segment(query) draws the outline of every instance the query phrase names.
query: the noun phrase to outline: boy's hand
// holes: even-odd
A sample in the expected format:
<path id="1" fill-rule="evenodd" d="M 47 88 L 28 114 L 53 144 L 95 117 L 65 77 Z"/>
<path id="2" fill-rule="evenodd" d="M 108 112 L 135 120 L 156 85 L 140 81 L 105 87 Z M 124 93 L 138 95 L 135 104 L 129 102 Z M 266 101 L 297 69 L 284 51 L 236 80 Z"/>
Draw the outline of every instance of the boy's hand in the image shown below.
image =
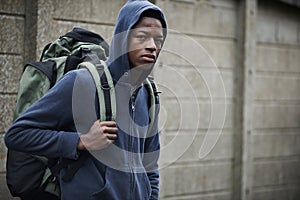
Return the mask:
<path id="1" fill-rule="evenodd" d="M 100 150 L 105 148 L 109 145 L 112 144 L 117 137 L 117 133 L 118 129 L 116 125 L 116 122 L 112 121 L 104 121 L 102 122 L 98 120 L 94 122 L 94 123 L 90 129 L 86 134 L 81 134 L 80 137 L 77 147 L 80 150 Z"/>

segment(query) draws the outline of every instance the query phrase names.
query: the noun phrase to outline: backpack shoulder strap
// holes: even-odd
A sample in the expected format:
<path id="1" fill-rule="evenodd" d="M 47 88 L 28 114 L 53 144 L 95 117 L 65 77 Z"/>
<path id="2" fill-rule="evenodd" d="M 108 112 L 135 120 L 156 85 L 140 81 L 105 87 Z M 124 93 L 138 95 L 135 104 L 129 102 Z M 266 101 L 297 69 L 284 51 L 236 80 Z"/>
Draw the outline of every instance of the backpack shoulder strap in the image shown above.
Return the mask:
<path id="1" fill-rule="evenodd" d="M 88 54 L 86 57 L 86 61 L 79 64 L 78 69 L 82 68 L 86 68 L 90 73 L 93 78 L 97 91 L 99 101 L 100 115 L 100 121 L 108 121 L 112 120 L 115 121 L 116 117 L 116 106 L 115 91 L 112 78 L 107 66 L 104 61 L 100 60 L 95 54 Z M 86 153 L 81 153 L 81 154 L 77 161 L 71 164 L 70 168 L 68 170 L 62 178 L 66 182 L 71 181 L 74 175 L 83 164 L 88 156 L 86 151 Z M 52 173 L 57 173 L 62 168 L 70 162 L 67 159 L 66 162 L 62 162 L 61 164 L 57 165 L 51 169 Z"/>
<path id="2" fill-rule="evenodd" d="M 97 91 L 99 101 L 100 113 L 100 120 L 102 121 L 106 121 L 115 120 L 116 118 L 116 102 L 115 91 L 112 78 L 109 70 L 105 62 L 101 60 L 99 60 L 97 56 L 93 54 L 87 56 L 92 60 L 90 61 L 81 63 L 78 68 L 87 68 L 90 73 L 95 83 Z"/>
<path id="3" fill-rule="evenodd" d="M 158 92 L 157 87 L 155 83 L 153 78 L 149 76 L 144 82 L 144 84 L 148 92 L 149 98 L 148 102 L 149 108 L 149 116 L 150 120 L 148 128 L 148 133 L 151 131 L 154 125 L 155 118 L 157 105 L 159 104 L 159 95 L 157 95 L 161 92 Z"/>

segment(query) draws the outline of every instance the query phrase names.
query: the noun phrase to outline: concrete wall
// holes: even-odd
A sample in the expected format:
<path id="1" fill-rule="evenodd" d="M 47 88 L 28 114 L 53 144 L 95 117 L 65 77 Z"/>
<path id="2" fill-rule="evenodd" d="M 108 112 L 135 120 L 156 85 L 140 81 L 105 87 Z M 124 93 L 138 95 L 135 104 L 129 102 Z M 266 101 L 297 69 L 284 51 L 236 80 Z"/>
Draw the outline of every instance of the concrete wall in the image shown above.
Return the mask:
<path id="1" fill-rule="evenodd" d="M 284 199 L 295 200 L 300 198 L 299 149 L 300 137 L 300 92 L 298 88 L 300 80 L 300 21 L 299 8 L 275 1 L 235 0 L 158 0 L 154 2 L 165 11 L 170 29 L 166 44 L 153 74 L 162 92 L 161 98 L 162 102 L 160 126 L 162 130 L 162 150 L 160 162 L 161 170 L 161 199 L 171 200 L 176 199 L 202 199 L 206 200 L 219 199 L 225 200 L 238 199 L 251 200 Z M 76 25 L 100 33 L 105 38 L 110 39 L 118 11 L 125 1 L 69 0 L 62 1 L 58 0 L 14 0 L 10 1 L 0 0 L 0 47 L 0 83 L 0 131 L 1 135 L 0 152 L 0 166 L 1 176 L 0 199 L 10 199 L 5 184 L 5 162 L 6 150 L 2 140 L 4 132 L 12 122 L 12 114 L 23 63 L 38 59 L 44 46 Z"/>
<path id="2" fill-rule="evenodd" d="M 235 58 L 236 49 L 237 4 L 233 1 L 157 1 L 157 3 L 166 13 L 169 24 L 169 28 L 174 30 L 169 31 L 169 39 L 166 44 L 165 49 L 159 61 L 160 66 L 155 71 L 154 76 L 162 91 L 162 111 L 162 121 L 165 121 L 162 136 L 163 149 L 161 159 L 162 168 L 161 172 L 162 178 L 162 188 L 161 195 L 162 199 L 219 199 L 230 200 L 233 192 L 232 182 L 233 172 L 233 161 L 234 109 L 234 99 L 236 95 L 234 91 L 234 79 L 237 66 Z"/>
<path id="3" fill-rule="evenodd" d="M 267 4 L 262 2 L 258 4 L 258 9 L 256 38 L 257 42 L 256 47 L 256 64 L 255 68 L 256 72 L 254 79 L 255 83 L 253 90 L 253 142 L 252 146 L 253 150 L 253 199 L 298 199 L 300 195 L 300 174 L 299 169 L 300 165 L 299 156 L 300 131 L 299 127 L 300 123 L 300 72 L 300 20 L 299 9 L 289 7 L 279 3 Z"/>

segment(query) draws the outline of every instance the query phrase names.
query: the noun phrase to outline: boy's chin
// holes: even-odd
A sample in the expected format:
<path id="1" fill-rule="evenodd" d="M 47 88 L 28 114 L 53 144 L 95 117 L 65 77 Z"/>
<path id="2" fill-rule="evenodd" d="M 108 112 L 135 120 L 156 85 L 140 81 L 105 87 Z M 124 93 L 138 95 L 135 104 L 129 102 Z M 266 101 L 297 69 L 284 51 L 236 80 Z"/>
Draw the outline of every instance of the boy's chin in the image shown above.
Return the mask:
<path id="1" fill-rule="evenodd" d="M 150 74 L 154 66 L 154 63 L 149 63 L 145 64 L 134 67 L 130 70 L 131 82 L 132 85 L 140 85 Z"/>

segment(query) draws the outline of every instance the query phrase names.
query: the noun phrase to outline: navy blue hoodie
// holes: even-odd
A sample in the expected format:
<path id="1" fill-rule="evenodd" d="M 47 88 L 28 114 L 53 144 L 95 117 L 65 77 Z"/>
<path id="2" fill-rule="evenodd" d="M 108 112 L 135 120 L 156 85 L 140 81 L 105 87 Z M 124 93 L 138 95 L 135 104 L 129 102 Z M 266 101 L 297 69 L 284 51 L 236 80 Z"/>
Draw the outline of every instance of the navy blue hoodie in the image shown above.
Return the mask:
<path id="1" fill-rule="evenodd" d="M 155 118 L 153 129 L 149 133 L 148 92 L 142 84 L 138 91 L 133 102 L 132 95 L 136 88 L 129 83 L 130 69 L 127 53 L 127 44 L 128 32 L 138 21 L 142 13 L 146 10 L 152 9 L 160 12 L 162 25 L 166 29 L 166 24 L 163 14 L 159 8 L 147 1 L 128 1 L 120 11 L 110 49 L 110 56 L 107 62 L 108 66 L 116 85 L 117 116 L 116 120 L 118 127 L 118 137 L 114 143 L 103 150 L 90 152 L 89 157 L 70 182 L 60 180 L 61 188 L 61 198 L 72 200 L 77 199 L 81 200 L 92 199 L 110 200 L 114 199 L 118 200 L 135 199 L 139 200 L 146 199 L 158 199 L 159 187 L 159 175 L 157 162 L 159 155 L 159 137 L 157 127 L 159 117 Z M 8 147 L 14 150 L 30 153 L 36 155 L 66 159 L 76 160 L 81 152 L 77 151 L 77 146 L 80 134 L 87 132 L 92 125 L 99 117 L 99 106 L 94 83 L 88 71 L 84 69 L 69 72 L 42 98 L 32 106 L 14 122 L 5 135 L 5 142 Z M 61 178 L 65 173 L 67 169 L 61 169 Z"/>

